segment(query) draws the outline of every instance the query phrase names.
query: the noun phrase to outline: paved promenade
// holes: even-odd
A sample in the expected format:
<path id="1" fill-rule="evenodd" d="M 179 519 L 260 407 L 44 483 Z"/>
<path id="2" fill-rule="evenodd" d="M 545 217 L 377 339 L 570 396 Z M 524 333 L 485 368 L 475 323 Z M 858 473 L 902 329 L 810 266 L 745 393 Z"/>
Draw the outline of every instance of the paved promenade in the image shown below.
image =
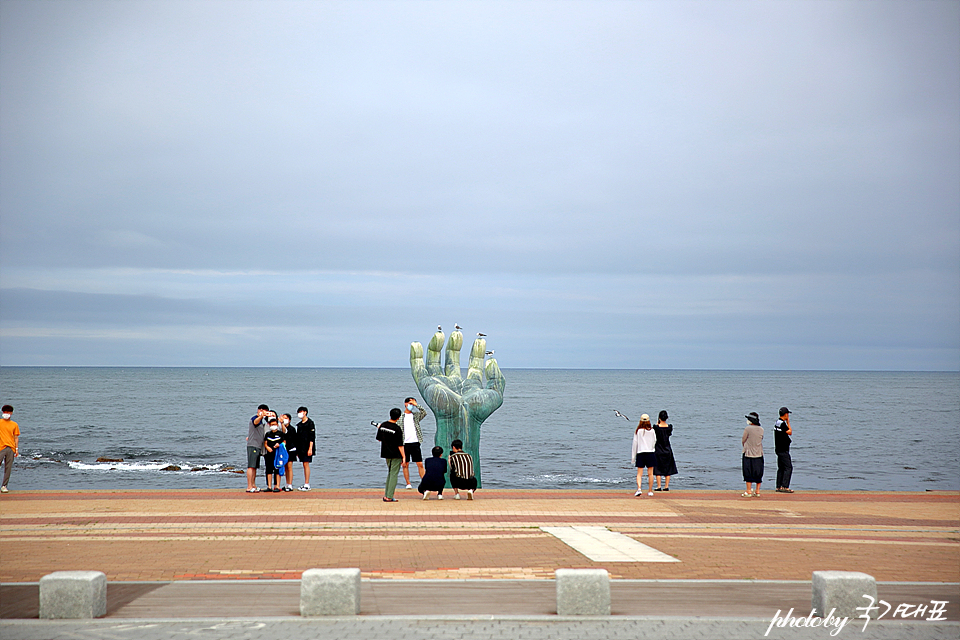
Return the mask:
<path id="1" fill-rule="evenodd" d="M 641 498 L 613 491 L 479 491 L 477 500 L 422 501 L 415 491 L 398 491 L 399 504 L 382 503 L 376 489 L 250 494 L 236 491 L 116 492 L 15 491 L 0 497 L 0 613 L 4 637 L 34 637 L 33 630 L 54 628 L 44 621 L 10 621 L 36 615 L 36 581 L 55 570 L 100 570 L 110 580 L 108 619 L 89 623 L 59 623 L 62 637 L 96 637 L 107 620 L 216 618 L 236 624 L 249 617 L 284 619 L 291 638 L 297 637 L 297 581 L 305 568 L 360 567 L 364 580 L 362 616 L 353 623 L 356 637 L 383 637 L 373 621 L 403 615 L 425 618 L 461 612 L 495 618 L 493 625 L 472 626 L 474 637 L 508 637 L 523 616 L 550 629 L 543 637 L 566 638 L 554 613 L 552 576 L 557 568 L 606 568 L 613 579 L 613 618 L 595 621 L 611 633 L 598 635 L 573 622 L 568 637 L 637 636 L 634 626 L 613 633 L 613 626 L 656 620 L 665 637 L 761 637 L 753 631 L 779 609 L 810 613 L 810 574 L 817 569 L 864 571 L 880 581 L 880 597 L 919 604 L 933 599 L 948 600 L 946 628 L 931 622 L 922 627 L 929 637 L 957 637 L 960 610 L 960 493 L 828 492 L 766 493 L 760 498 L 741 498 L 737 492 L 677 490 Z M 550 532 L 599 526 L 650 548 L 650 560 L 613 561 L 592 549 L 577 549 Z M 902 633 L 882 620 L 871 633 Z M 700 619 L 686 633 L 675 626 L 684 618 Z M 423 627 L 408 620 L 412 631 L 429 638 Z M 704 636 L 704 616 L 717 618 Z M 432 617 L 439 629 L 456 622 Z M 229 637 L 247 637 L 241 624 Z M 807 637 L 792 629 L 784 637 Z M 741 622 L 752 630 L 742 636 Z M 652 627 L 642 633 L 657 638 Z"/>

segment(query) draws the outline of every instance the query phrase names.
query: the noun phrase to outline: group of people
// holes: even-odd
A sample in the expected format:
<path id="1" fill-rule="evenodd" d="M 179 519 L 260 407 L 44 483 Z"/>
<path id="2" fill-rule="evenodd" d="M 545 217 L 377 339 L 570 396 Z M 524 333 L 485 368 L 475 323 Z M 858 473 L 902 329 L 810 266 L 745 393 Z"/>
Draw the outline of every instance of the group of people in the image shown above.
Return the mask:
<path id="1" fill-rule="evenodd" d="M 256 484 L 256 476 L 262 456 L 265 466 L 266 491 L 270 492 L 293 491 L 292 479 L 294 462 L 298 460 L 303 464 L 304 482 L 297 490 L 310 491 L 310 467 L 316 448 L 315 424 L 308 416 L 308 410 L 305 406 L 298 407 L 297 414 L 300 422 L 295 425 L 291 424 L 293 417 L 285 413 L 279 416 L 264 403 L 258 406 L 257 414 L 250 419 L 248 434 L 246 441 L 247 463 L 247 493 L 257 493 L 262 491 Z M 286 481 L 281 488 L 281 476 Z"/>
<path id="2" fill-rule="evenodd" d="M 752 412 L 745 416 L 747 423 L 742 436 L 742 471 L 746 489 L 741 495 L 745 497 L 759 497 L 764 467 L 762 443 L 764 431 L 758 413 Z M 778 466 L 776 481 L 776 492 L 793 493 L 790 484 L 792 477 L 793 468 L 790 450 L 792 431 L 790 424 L 790 410 L 782 406 L 779 410 L 779 418 L 774 426 L 775 444 Z"/>
<path id="3" fill-rule="evenodd" d="M 637 469 L 636 481 L 637 489 L 635 496 L 643 496 L 642 481 L 645 469 L 648 477 L 648 496 L 652 497 L 654 491 L 669 491 L 670 476 L 677 474 L 677 469 L 670 441 L 674 425 L 666 423 L 669 417 L 667 412 L 664 410 L 659 412 L 657 425 L 651 425 L 648 414 L 643 414 L 635 430 L 632 447 L 634 464 Z M 656 488 L 654 488 L 654 478 L 656 478 Z"/>
<path id="4" fill-rule="evenodd" d="M 473 500 L 478 484 L 474 472 L 472 455 L 463 451 L 463 442 L 457 438 L 450 443 L 451 451 L 448 459 L 443 458 L 444 449 L 438 445 L 432 448 L 431 457 L 424 462 L 421 450 L 422 436 L 420 421 L 427 414 L 417 403 L 415 398 L 409 397 L 404 400 L 404 409 L 392 408 L 387 421 L 373 424 L 377 427 L 376 439 L 381 442 L 381 456 L 388 466 L 383 502 L 398 502 L 395 496 L 398 472 L 402 469 L 407 490 L 412 488 L 409 475 L 409 463 L 414 462 L 417 466 L 420 477 L 419 492 L 426 501 L 432 491 L 442 501 L 449 464 L 449 480 L 455 499 L 460 500 L 460 490 L 465 492 L 468 500 Z"/>
<path id="5" fill-rule="evenodd" d="M 670 441 L 674 426 L 667 423 L 668 415 L 666 411 L 660 411 L 657 424 L 652 426 L 648 414 L 643 414 L 635 430 L 632 447 L 634 465 L 637 469 L 637 489 L 635 496 L 643 496 L 642 481 L 645 469 L 648 480 L 648 496 L 653 496 L 655 491 L 669 491 L 670 476 L 678 473 Z M 745 497 L 759 497 L 764 467 L 762 441 L 764 432 L 757 412 L 746 414 L 747 424 L 742 437 L 742 471 L 746 489 L 741 495 Z M 775 444 L 778 466 L 775 491 L 783 493 L 794 493 L 790 486 L 793 468 L 790 450 L 792 431 L 790 424 L 790 412 L 785 406 L 779 409 L 779 418 L 774 426 Z"/>

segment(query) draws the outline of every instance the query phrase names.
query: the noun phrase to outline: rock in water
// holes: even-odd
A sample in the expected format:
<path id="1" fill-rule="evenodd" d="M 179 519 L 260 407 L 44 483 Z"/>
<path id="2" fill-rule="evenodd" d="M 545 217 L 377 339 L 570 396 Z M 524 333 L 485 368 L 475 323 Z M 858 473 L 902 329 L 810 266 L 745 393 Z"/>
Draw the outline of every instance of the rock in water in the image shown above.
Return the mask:
<path id="1" fill-rule="evenodd" d="M 96 462 L 100 463 L 104 463 L 123 462 L 122 458 L 119 459 L 103 457 L 97 457 Z"/>
<path id="2" fill-rule="evenodd" d="M 161 469 L 161 471 L 180 471 L 182 467 L 175 465 L 168 465 L 168 466 Z"/>

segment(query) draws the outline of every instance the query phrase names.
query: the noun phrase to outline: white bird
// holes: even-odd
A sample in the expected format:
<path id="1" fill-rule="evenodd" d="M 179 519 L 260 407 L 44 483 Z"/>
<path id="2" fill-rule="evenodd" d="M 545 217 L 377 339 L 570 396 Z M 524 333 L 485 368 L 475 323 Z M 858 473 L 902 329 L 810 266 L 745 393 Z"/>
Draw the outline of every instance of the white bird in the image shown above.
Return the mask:
<path id="1" fill-rule="evenodd" d="M 629 421 L 629 418 L 622 414 L 617 410 L 615 410 L 615 412 L 616 416 L 620 417 L 628 421 Z"/>
<path id="2" fill-rule="evenodd" d="M 485 355 L 490 356 L 494 355 L 495 351 L 491 350 L 492 351 L 487 351 L 486 350 Z"/>
<path id="3" fill-rule="evenodd" d="M 477 335 L 479 337 L 486 337 L 486 334 L 478 332 Z"/>
<path id="4" fill-rule="evenodd" d="M 461 327 L 457 324 L 455 324 L 455 330 L 460 330 L 463 328 Z"/>
<path id="5" fill-rule="evenodd" d="M 438 324 L 437 330 L 438 332 L 442 332 L 442 327 L 439 325 Z"/>

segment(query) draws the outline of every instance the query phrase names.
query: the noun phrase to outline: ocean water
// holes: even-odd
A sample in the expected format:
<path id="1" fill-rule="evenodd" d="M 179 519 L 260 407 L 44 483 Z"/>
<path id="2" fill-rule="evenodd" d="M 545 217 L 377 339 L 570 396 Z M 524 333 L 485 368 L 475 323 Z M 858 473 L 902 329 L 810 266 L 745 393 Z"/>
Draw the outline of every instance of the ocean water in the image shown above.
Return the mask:
<path id="1" fill-rule="evenodd" d="M 679 472 L 671 481 L 671 489 L 741 489 L 740 459 L 744 414 L 757 410 L 765 428 L 766 487 L 773 490 L 776 470 L 772 427 L 781 404 L 792 409 L 794 489 L 893 490 L 960 490 L 960 373 L 601 370 L 506 370 L 505 404 L 483 425 L 481 447 L 484 487 L 530 489 L 606 488 L 633 491 L 636 475 L 630 459 L 631 436 L 641 412 L 654 416 L 665 408 L 675 429 L 672 441 Z M 16 460 L 10 489 L 120 489 L 245 488 L 245 476 L 228 471 L 228 467 L 244 468 L 247 422 L 261 402 L 288 414 L 305 404 L 318 427 L 317 455 L 312 465 L 314 487 L 381 487 L 385 473 L 370 420 L 381 420 L 408 395 L 419 397 L 408 369 L 132 368 L 4 367 L 0 369 L 0 401 L 16 406 L 14 418 L 21 426 L 21 457 Z M 424 422 L 425 451 L 432 447 L 435 424 L 430 412 Z M 299 463 L 293 472 L 296 485 L 303 482 Z M 614 415 L 615 408 L 631 418 L 629 423 Z M 95 462 L 98 457 L 123 459 L 119 462 Z M 162 471 L 169 465 L 181 466 L 182 471 Z"/>

